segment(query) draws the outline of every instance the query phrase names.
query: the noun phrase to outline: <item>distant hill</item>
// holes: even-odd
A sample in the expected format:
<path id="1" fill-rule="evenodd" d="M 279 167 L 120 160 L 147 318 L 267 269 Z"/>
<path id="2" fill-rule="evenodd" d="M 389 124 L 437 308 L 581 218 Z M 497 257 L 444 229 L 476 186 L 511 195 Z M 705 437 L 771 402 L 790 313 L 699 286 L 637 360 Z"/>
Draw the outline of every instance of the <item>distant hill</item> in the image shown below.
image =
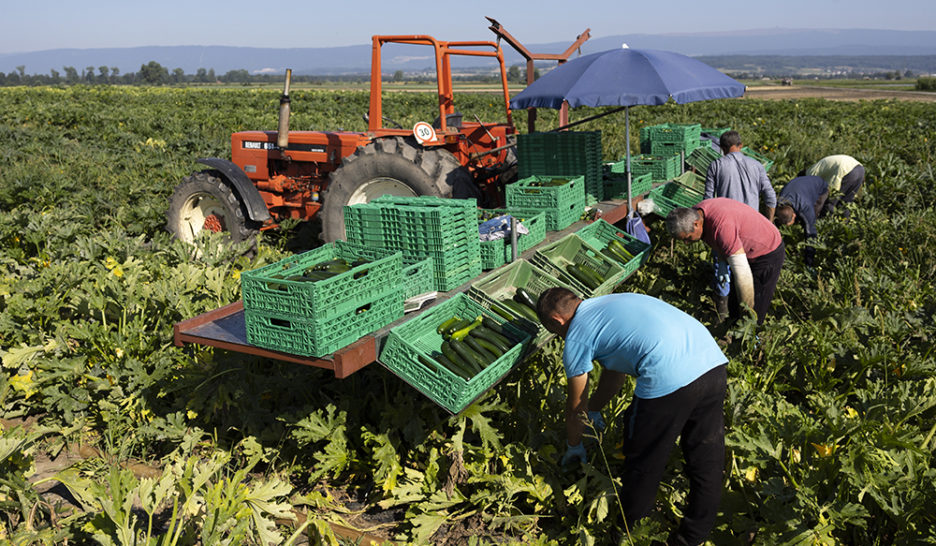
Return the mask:
<path id="1" fill-rule="evenodd" d="M 117 67 L 122 73 L 137 72 L 146 62 L 155 61 L 170 70 L 181 67 L 187 74 L 195 73 L 199 68 L 212 69 L 219 75 L 231 70 L 246 70 L 251 73 L 281 73 L 289 66 L 297 74 L 313 74 L 324 75 L 366 73 L 370 71 L 370 44 L 325 48 L 259 48 L 216 46 L 160 46 L 125 48 L 66 49 L 0 54 L 0 72 L 9 73 L 23 66 L 26 74 L 47 74 L 52 70 L 62 72 L 64 66 L 75 67 L 79 72 L 89 67 Z M 897 56 L 936 55 L 936 31 L 899 31 L 859 29 L 837 30 L 764 29 L 736 32 L 651 35 L 633 34 L 593 38 L 582 46 L 582 54 L 620 47 L 623 42 L 634 48 L 664 49 L 692 56 L 722 56 L 745 55 L 774 56 Z M 424 70 L 433 67 L 428 48 L 390 44 L 384 48 L 383 70 L 387 72 Z M 525 44 L 532 52 L 557 53 L 565 50 L 569 42 Z M 522 63 L 523 59 L 508 46 L 504 48 L 508 64 Z M 465 59 L 454 66 L 477 66 L 478 60 Z M 494 39 L 493 34 L 478 39 Z"/>

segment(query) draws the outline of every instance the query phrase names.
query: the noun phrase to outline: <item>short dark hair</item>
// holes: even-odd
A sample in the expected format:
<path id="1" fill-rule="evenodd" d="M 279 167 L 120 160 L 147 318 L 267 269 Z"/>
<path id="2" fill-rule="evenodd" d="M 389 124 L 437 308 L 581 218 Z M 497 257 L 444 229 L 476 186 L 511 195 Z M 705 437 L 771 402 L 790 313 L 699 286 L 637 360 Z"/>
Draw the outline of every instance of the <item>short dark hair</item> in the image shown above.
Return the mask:
<path id="1" fill-rule="evenodd" d="M 721 135 L 719 141 L 719 145 L 723 150 L 727 150 L 735 146 L 740 146 L 742 142 L 741 138 L 738 132 L 733 130 L 729 130 Z"/>
<path id="2" fill-rule="evenodd" d="M 782 203 L 777 205 L 774 216 L 775 224 L 783 226 L 788 225 L 793 219 L 794 211 L 792 206 L 788 203 Z"/>
<path id="3" fill-rule="evenodd" d="M 580 298 L 575 293 L 568 289 L 563 287 L 551 287 L 541 293 L 537 302 L 537 314 L 540 321 L 548 330 L 552 330 L 549 325 L 555 325 L 555 321 L 551 317 L 552 313 L 566 314 L 573 311 L 576 303 Z"/>

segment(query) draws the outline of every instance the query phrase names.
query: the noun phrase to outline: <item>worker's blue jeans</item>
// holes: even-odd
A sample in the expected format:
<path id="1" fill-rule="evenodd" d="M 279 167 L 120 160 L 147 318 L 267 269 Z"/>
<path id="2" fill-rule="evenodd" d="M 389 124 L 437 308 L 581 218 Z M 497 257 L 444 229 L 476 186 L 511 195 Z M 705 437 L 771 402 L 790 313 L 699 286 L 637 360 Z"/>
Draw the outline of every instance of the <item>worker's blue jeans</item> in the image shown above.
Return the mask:
<path id="1" fill-rule="evenodd" d="M 625 459 L 622 477 L 622 502 L 626 521 L 631 525 L 648 515 L 653 507 L 657 490 L 671 452 L 678 438 L 685 460 L 685 467 L 689 480 L 688 504 L 684 510 L 684 519 L 669 540 L 677 544 L 699 544 L 705 539 L 714 524 L 721 495 L 725 456 L 724 433 L 724 400 L 726 392 L 726 364 L 711 370 L 688 385 L 666 396 L 650 399 L 635 398 L 624 414 L 624 435 L 623 452 Z"/>

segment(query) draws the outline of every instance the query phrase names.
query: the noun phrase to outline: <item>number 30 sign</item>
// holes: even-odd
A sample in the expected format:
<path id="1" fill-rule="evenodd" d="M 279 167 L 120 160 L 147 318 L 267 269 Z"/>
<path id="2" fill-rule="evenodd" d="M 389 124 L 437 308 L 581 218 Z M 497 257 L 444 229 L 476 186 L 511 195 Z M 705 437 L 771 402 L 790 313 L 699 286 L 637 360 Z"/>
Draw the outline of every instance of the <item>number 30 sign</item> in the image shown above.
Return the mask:
<path id="1" fill-rule="evenodd" d="M 420 144 L 424 144 L 427 142 L 436 140 L 436 135 L 432 126 L 426 122 L 418 122 L 414 125 L 413 132 L 414 136 Z"/>

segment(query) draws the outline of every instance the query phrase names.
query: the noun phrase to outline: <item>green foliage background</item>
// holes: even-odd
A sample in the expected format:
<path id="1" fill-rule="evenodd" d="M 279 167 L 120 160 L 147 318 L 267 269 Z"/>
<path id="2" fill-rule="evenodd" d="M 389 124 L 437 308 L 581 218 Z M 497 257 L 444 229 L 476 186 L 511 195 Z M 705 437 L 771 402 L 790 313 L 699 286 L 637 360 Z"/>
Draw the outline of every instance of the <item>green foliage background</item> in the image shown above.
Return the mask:
<path id="1" fill-rule="evenodd" d="M 208 237 L 195 250 L 169 238 L 163 227 L 168 195 L 199 157 L 229 157 L 229 134 L 237 130 L 275 128 L 278 93 L 266 90 L 78 88 L 0 88 L 0 417 L 38 417 L 41 429 L 4 428 L 0 437 L 0 539 L 53 543 L 63 539 L 154 543 L 161 534 L 184 544 L 228 537 L 263 543 L 286 540 L 285 528 L 272 524 L 289 506 L 302 508 L 317 519 L 308 527 L 324 542 L 335 540 L 321 521 L 351 518 L 347 494 L 369 509 L 391 515 L 393 537 L 418 543 L 450 537 L 541 543 L 628 541 L 617 510 L 614 449 L 620 434 L 614 423 L 630 399 L 625 392 L 605 411 L 610 427 L 581 474 L 559 473 L 564 382 L 554 345 L 510 375 L 491 394 L 454 418 L 377 365 L 341 381 L 320 370 L 203 348 L 172 345 L 172 324 L 239 298 L 239 274 L 314 244 L 297 228 L 265 233 L 255 258 Z M 866 187 L 848 221 L 836 216 L 820 221 L 819 275 L 809 275 L 800 260 L 798 227 L 784 231 L 789 253 L 774 303 L 775 314 L 761 330 L 744 322 L 722 341 L 731 360 L 727 404 L 729 457 L 721 515 L 710 540 L 718 544 L 841 543 L 845 544 L 936 543 L 936 383 L 934 361 L 936 182 L 933 165 L 936 111 L 928 104 L 890 101 L 836 103 L 819 100 L 765 102 L 742 100 L 632 108 L 629 141 L 620 113 L 578 128 L 601 131 L 605 160 L 621 158 L 628 142 L 636 151 L 638 127 L 665 122 L 736 128 L 749 146 L 776 161 L 770 177 L 778 188 L 811 162 L 831 153 L 851 154 L 867 167 Z M 713 318 L 706 247 L 676 245 L 653 223 L 654 255 L 621 289 L 653 294 L 710 323 Z M 40 453 L 54 454 L 75 443 L 96 445 L 107 457 L 77 464 L 60 478 L 84 502 L 66 518 L 56 517 L 27 480 Z M 364 131 L 365 92 L 294 91 L 292 129 Z M 676 455 L 661 489 L 656 515 L 629 535 L 638 544 L 663 535 L 678 520 L 687 489 Z M 434 96 L 401 92 L 388 97 L 384 114 L 406 126 L 435 117 Z M 464 116 L 501 121 L 505 111 L 494 94 L 467 94 L 456 98 Z M 144 460 L 165 470 L 159 487 L 120 469 L 129 460 Z M 106 497 L 150 499 L 149 524 L 127 507 L 102 504 Z M 555 112 L 539 111 L 539 129 L 556 127 Z M 185 506 L 202 499 L 201 509 L 172 514 L 173 501 Z M 211 513 L 228 514 L 235 527 L 217 527 Z M 525 131 L 526 112 L 517 112 L 514 122 Z M 573 112 L 573 120 L 596 112 Z"/>

